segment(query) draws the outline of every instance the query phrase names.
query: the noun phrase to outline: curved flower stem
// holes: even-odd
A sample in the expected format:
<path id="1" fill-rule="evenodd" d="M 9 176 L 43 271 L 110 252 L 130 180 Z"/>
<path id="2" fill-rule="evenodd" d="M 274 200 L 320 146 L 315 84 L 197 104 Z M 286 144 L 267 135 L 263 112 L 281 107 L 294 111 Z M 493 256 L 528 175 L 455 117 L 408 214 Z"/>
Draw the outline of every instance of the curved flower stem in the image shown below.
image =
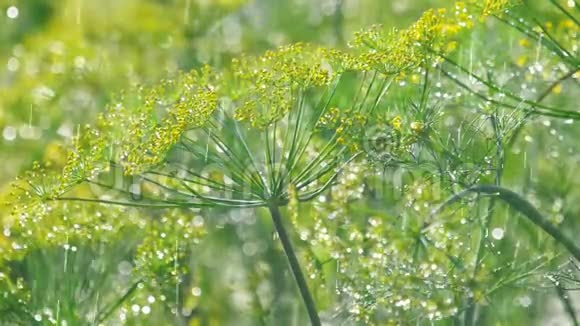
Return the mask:
<path id="1" fill-rule="evenodd" d="M 294 250 L 289 236 L 283 223 L 281 214 L 277 205 L 274 204 L 268 207 L 277 232 L 290 265 L 291 269 L 305 305 L 312 325 L 315 326 L 321 326 L 321 322 L 313 299 L 308 287 L 307 283 Z"/>
<path id="2" fill-rule="evenodd" d="M 572 256 L 580 261 L 580 246 L 575 243 L 574 239 L 570 238 L 546 218 L 527 200 L 511 190 L 501 187 L 493 185 L 478 185 L 467 189 L 453 196 L 432 212 L 432 216 L 436 215 L 448 206 L 459 201 L 471 193 L 484 193 L 489 195 L 493 195 L 505 202 L 514 209 L 529 219 L 529 220 L 549 234 L 552 238 L 565 247 Z"/>

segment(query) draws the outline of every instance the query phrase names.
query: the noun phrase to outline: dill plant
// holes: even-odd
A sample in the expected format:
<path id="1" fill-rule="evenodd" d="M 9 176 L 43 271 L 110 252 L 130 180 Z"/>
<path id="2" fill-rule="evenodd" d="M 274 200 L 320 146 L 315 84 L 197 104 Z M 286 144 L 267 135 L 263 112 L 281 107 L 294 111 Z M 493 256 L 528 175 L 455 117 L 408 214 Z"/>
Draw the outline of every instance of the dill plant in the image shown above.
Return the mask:
<path id="1" fill-rule="evenodd" d="M 165 209 L 162 223 L 151 228 L 150 246 L 157 249 L 142 252 L 146 256 L 173 246 L 158 237 L 167 224 L 196 220 L 191 218 L 192 208 L 207 210 L 266 208 L 269 212 L 313 325 L 321 325 L 314 297 L 323 297 L 328 308 L 339 302 L 335 315 L 328 316 L 332 323 L 352 319 L 366 323 L 404 323 L 451 319 L 463 314 L 464 324 L 472 324 L 485 315 L 477 310 L 481 303 L 505 288 L 539 276 L 558 259 L 548 252 L 536 260 L 518 256 L 518 244 L 503 249 L 504 255 L 494 255 L 488 232 L 497 222 L 496 214 L 511 214 L 497 199 L 505 201 L 517 211 L 548 232 L 578 259 L 578 246 L 523 198 L 503 187 L 508 155 L 506 151 L 530 119 L 537 116 L 578 120 L 576 111 L 540 103 L 575 74 L 577 41 L 564 27 L 560 42 L 534 18 L 525 17 L 537 27 L 523 25 L 519 15 L 525 11 L 507 1 L 486 1 L 484 4 L 459 2 L 449 10 L 429 10 L 408 29 L 385 32 L 376 26 L 357 35 L 347 51 L 296 44 L 269 51 L 258 57 L 243 56 L 223 70 L 206 67 L 166 80 L 155 86 L 130 88 L 110 103 L 94 125 L 81 128 L 61 174 L 49 172 L 39 166 L 24 181 L 15 182 L 22 205 L 14 215 L 24 234 L 42 220 L 42 214 L 55 214 L 53 207 L 106 207 L 112 205 Z M 535 80 L 545 93 L 520 94 L 506 83 L 496 81 L 494 60 L 507 62 L 501 55 L 485 61 L 485 44 L 469 44 L 464 36 L 483 35 L 494 19 L 509 26 L 508 32 L 522 33 L 538 43 L 537 49 L 523 43 L 524 49 L 538 50 L 545 46 L 551 52 L 545 65 L 562 63 L 571 69 L 555 81 Z M 172 276 L 178 284 L 180 271 L 173 269 L 173 275 L 164 280 L 168 263 L 178 263 L 179 257 L 157 261 L 154 255 L 144 260 L 147 281 L 171 283 Z M 281 209 L 287 205 L 288 216 L 305 250 L 306 275 L 322 287 L 313 294 L 291 241 Z M 118 208 L 131 217 L 124 219 L 129 229 L 156 222 L 139 215 L 139 210 Z M 401 185 L 385 184 L 388 172 L 421 173 L 418 178 L 401 177 Z M 503 223 L 532 247 L 534 241 L 519 233 L 517 222 L 505 217 Z M 93 314 L 98 321 L 119 307 L 114 303 Z M 473 192 L 479 197 L 452 211 L 449 209 Z M 575 17 L 556 1 L 554 15 Z M 515 60 L 516 66 L 525 66 L 525 53 Z M 128 286 L 120 301 L 133 293 L 133 286 Z M 511 75 L 516 85 L 525 75 Z M 183 229 L 194 231 L 197 224 L 186 224 Z M 33 232 L 42 237 L 42 224 Z M 182 240 L 197 238 L 200 234 L 190 234 Z M 579 27 L 571 17 L 571 30 Z M 476 51 L 479 63 L 470 58 Z M 498 69 L 497 78 L 507 79 Z M 479 226 L 479 235 L 470 231 Z"/>
<path id="2" fill-rule="evenodd" d="M 497 11 L 490 24 L 501 31 L 502 23 L 509 23 L 504 35 L 525 32 L 538 42 L 537 47 L 521 41 L 537 57 L 531 68 L 523 60 L 533 54 L 522 54 L 517 58 L 505 57 L 500 53 L 483 54 L 489 49 L 496 50 L 500 45 L 490 46 L 490 42 L 506 42 L 503 38 L 485 37 L 490 26 L 476 26 L 471 39 L 464 40 L 452 57 L 439 54 L 440 63 L 436 63 L 429 75 L 421 69 L 409 78 L 410 83 L 430 79 L 432 87 L 417 90 L 415 103 L 408 103 L 394 122 L 395 128 L 405 124 L 407 132 L 420 134 L 407 149 L 398 154 L 387 146 L 387 155 L 378 155 L 380 172 L 408 171 L 420 180 L 407 180 L 400 194 L 395 191 L 394 205 L 405 203 L 403 211 L 391 208 L 399 217 L 388 219 L 384 212 L 369 211 L 379 216 L 366 222 L 354 219 L 351 214 L 336 214 L 347 218 L 336 221 L 318 220 L 312 241 L 336 250 L 325 253 L 339 260 L 338 273 L 353 273 L 343 280 L 347 307 L 371 320 L 399 316 L 401 322 L 425 318 L 439 319 L 445 314 L 464 313 L 464 324 L 471 324 L 482 317 L 476 317 L 477 302 L 491 301 L 490 295 L 503 286 L 514 286 L 519 281 L 533 279 L 534 273 L 554 259 L 549 257 L 529 261 L 518 257 L 520 242 L 514 243 L 516 250 L 507 246 L 496 252 L 489 233 L 498 222 L 492 218 L 505 210 L 497 208 L 495 194 L 544 229 L 576 256 L 578 247 L 570 237 L 553 226 L 553 222 L 537 215 L 528 202 L 502 188 L 509 147 L 517 140 L 518 131 L 531 117 L 546 116 L 565 118 L 570 123 L 578 117 L 573 107 L 554 107 L 540 103 L 550 96 L 559 95 L 560 103 L 570 104 L 577 91 L 561 94 L 561 85 L 574 76 L 576 54 L 562 54 L 577 51 L 577 38 L 571 13 L 557 2 L 551 2 L 552 19 L 560 20 L 560 29 L 549 36 L 541 35 L 545 26 L 555 26 L 529 16 L 535 9 L 533 4 Z M 451 212 L 434 224 L 429 206 L 441 200 L 444 193 L 464 188 L 470 191 L 491 194 L 491 198 L 486 205 L 480 205 L 478 200 Z M 368 174 L 368 180 L 360 180 L 349 186 L 361 190 L 352 198 L 365 199 L 364 193 L 385 195 L 383 181 L 373 182 L 375 171 Z M 399 130 L 388 132 L 386 139 L 395 139 L 399 145 L 404 137 Z M 342 212 L 350 206 L 331 207 L 324 215 Z M 490 268 L 488 264 L 501 264 L 501 256 L 508 256 L 505 267 Z M 492 275 L 499 271 L 513 275 L 500 281 Z M 432 121 L 416 121 L 426 111 L 431 113 Z M 569 71 L 560 65 L 561 55 L 572 66 Z M 480 227 L 482 233 L 475 235 L 466 228 Z M 467 17 L 473 17 L 459 5 L 455 9 Z M 547 55 L 543 51 L 544 37 L 549 38 Z M 506 67 L 524 67 L 528 71 L 516 72 Z M 513 30 L 511 25 L 523 24 L 530 22 L 526 27 Z M 352 250 L 370 242 L 369 249 Z M 495 183 L 497 186 L 480 186 L 481 183 Z M 498 238 L 503 238 L 503 228 L 499 228 Z M 457 297 L 457 293 L 466 293 L 466 298 Z M 360 280 L 360 275 L 368 275 L 368 279 Z M 511 168 L 510 176 L 519 175 Z M 458 198 L 450 193 L 452 203 Z M 388 272 L 381 274 L 374 272 L 381 269 Z M 556 32 L 560 39 L 555 46 Z M 356 203 L 352 209 L 361 209 Z M 345 239 L 351 242 L 343 247 Z M 471 24 L 468 19 L 462 25 Z M 558 76 L 559 69 L 565 70 Z"/>

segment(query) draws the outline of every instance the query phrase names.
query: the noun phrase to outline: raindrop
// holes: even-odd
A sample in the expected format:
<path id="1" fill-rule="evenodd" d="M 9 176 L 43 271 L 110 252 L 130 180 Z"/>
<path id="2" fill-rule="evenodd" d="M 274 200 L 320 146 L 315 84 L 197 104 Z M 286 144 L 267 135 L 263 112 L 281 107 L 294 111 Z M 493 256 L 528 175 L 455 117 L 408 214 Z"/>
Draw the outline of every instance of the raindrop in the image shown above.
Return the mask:
<path id="1" fill-rule="evenodd" d="M 544 120 L 543 123 L 543 125 L 547 127 L 551 126 L 551 121 L 549 120 Z"/>
<path id="2" fill-rule="evenodd" d="M 195 287 L 191 289 L 191 292 L 193 296 L 198 297 L 202 294 L 202 290 L 199 287 Z"/>
<path id="3" fill-rule="evenodd" d="M 86 60 L 85 57 L 81 56 L 76 56 L 74 60 L 74 64 L 77 69 L 82 69 L 84 68 L 86 64 Z"/>
<path id="4" fill-rule="evenodd" d="M 64 52 L 64 45 L 62 42 L 58 41 L 54 42 L 50 45 L 50 51 L 55 54 L 60 55 L 62 55 Z"/>
<path id="5" fill-rule="evenodd" d="M 20 62 L 17 58 L 13 57 L 12 57 L 8 60 L 7 65 L 7 69 L 12 72 L 14 72 L 18 70 L 20 66 Z"/>
<path id="6" fill-rule="evenodd" d="M 48 100 L 52 99 L 55 95 L 55 91 L 45 86 L 39 86 L 32 91 L 34 100 L 37 103 Z"/>
<path id="7" fill-rule="evenodd" d="M 66 124 L 63 124 L 58 128 L 57 133 L 61 136 L 68 138 L 71 138 L 73 135 L 73 131 L 71 126 L 72 125 L 64 123 Z"/>
<path id="8" fill-rule="evenodd" d="M 42 134 L 42 130 L 38 127 L 29 125 L 22 125 L 19 129 L 19 134 L 22 138 L 27 139 L 38 139 L 40 138 Z"/>
<path id="9" fill-rule="evenodd" d="M 194 227 L 201 227 L 205 224 L 204 223 L 203 217 L 199 216 L 195 216 L 197 217 L 194 217 L 193 222 Z"/>
<path id="10" fill-rule="evenodd" d="M 245 255 L 250 256 L 252 256 L 256 254 L 258 247 L 255 243 L 251 242 L 248 242 L 243 245 L 242 249 Z"/>
<path id="11" fill-rule="evenodd" d="M 521 297 L 517 300 L 520 305 L 524 307 L 529 307 L 532 303 L 532 299 L 528 296 L 526 295 Z"/>
<path id="12" fill-rule="evenodd" d="M 492 237 L 497 240 L 499 240 L 503 239 L 505 233 L 503 229 L 501 228 L 494 228 L 492 231 Z"/>
<path id="13" fill-rule="evenodd" d="M 18 8 L 14 6 L 10 6 L 7 10 L 6 13 L 7 17 L 11 19 L 15 19 L 17 18 L 19 14 L 19 10 Z"/>
<path id="14" fill-rule="evenodd" d="M 122 261 L 118 266 L 117 268 L 120 274 L 125 275 L 130 275 L 132 271 L 132 264 L 126 261 Z"/>
<path id="15" fill-rule="evenodd" d="M 8 126 L 4 128 L 3 133 L 3 138 L 8 141 L 14 141 L 17 135 L 17 131 L 15 127 L 11 126 Z"/>

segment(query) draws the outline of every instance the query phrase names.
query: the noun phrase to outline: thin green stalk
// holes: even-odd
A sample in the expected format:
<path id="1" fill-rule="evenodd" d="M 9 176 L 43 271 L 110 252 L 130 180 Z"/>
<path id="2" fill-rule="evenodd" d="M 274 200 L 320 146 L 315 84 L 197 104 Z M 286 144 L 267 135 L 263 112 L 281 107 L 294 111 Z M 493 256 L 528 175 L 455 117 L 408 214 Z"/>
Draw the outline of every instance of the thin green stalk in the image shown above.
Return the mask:
<path id="1" fill-rule="evenodd" d="M 564 308 L 569 317 L 571 321 L 573 326 L 579 326 L 580 324 L 577 318 L 575 309 L 573 304 L 570 298 L 566 293 L 566 292 L 561 286 L 557 285 L 556 285 L 555 289 L 556 287 L 557 294 L 559 298 L 564 306 Z"/>
<path id="2" fill-rule="evenodd" d="M 482 228 L 476 256 L 475 265 L 472 276 L 474 280 L 478 272 L 479 272 L 480 262 L 482 260 L 485 246 L 486 237 L 485 235 L 491 224 L 496 201 L 496 197 L 492 197 L 489 202 L 483 228 Z M 497 154 L 498 160 L 495 185 L 499 187 L 501 184 L 505 160 L 504 156 L 503 143 L 498 123 L 499 123 L 495 113 L 490 116 L 490 121 L 496 137 Z M 464 320 L 464 325 L 473 325 L 477 322 L 476 310 L 477 304 L 474 297 L 468 298 L 468 307 L 465 313 Z"/>
<path id="3" fill-rule="evenodd" d="M 551 3 L 555 6 L 569 18 L 573 21 L 574 21 L 577 26 L 580 26 L 580 20 L 579 20 L 574 16 L 568 12 L 565 8 L 556 1 L 554 0 L 550 0 Z"/>
<path id="4" fill-rule="evenodd" d="M 312 296 L 309 289 L 305 278 L 302 272 L 301 267 L 294 250 L 289 236 L 284 226 L 279 208 L 276 204 L 272 204 L 268 207 L 275 227 L 290 265 L 291 269 L 305 305 L 312 325 L 315 326 L 321 326 L 321 322 Z"/>
<path id="5" fill-rule="evenodd" d="M 109 317 L 137 290 L 138 286 L 142 281 L 143 280 L 138 280 L 138 281 L 134 283 L 131 287 L 128 288 L 124 295 L 119 298 L 118 300 L 113 303 L 105 310 L 100 312 L 98 315 L 96 319 L 97 320 L 97 324 L 100 324 L 105 321 Z"/>

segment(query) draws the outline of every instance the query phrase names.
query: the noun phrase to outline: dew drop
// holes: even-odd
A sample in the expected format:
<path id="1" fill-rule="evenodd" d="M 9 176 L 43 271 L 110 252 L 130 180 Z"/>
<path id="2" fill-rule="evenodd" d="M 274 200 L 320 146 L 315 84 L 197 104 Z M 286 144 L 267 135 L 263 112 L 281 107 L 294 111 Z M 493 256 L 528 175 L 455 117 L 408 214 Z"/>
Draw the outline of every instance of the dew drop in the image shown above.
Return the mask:
<path id="1" fill-rule="evenodd" d="M 7 10 L 6 13 L 7 17 L 11 19 L 16 19 L 19 15 L 19 10 L 18 8 L 14 6 L 10 6 Z"/>
<path id="2" fill-rule="evenodd" d="M 11 126 L 8 126 L 4 128 L 3 133 L 3 138 L 8 141 L 14 141 L 17 135 L 17 131 L 15 127 Z"/>
<path id="3" fill-rule="evenodd" d="M 12 57 L 8 60 L 7 65 L 7 69 L 12 72 L 14 72 L 18 70 L 20 66 L 20 62 L 17 58 L 13 57 Z"/>
<path id="4" fill-rule="evenodd" d="M 497 240 L 502 240 L 505 234 L 504 230 L 501 228 L 494 228 L 492 231 L 492 237 Z"/>
<path id="5" fill-rule="evenodd" d="M 142 313 L 147 315 L 148 314 L 151 312 L 151 308 L 148 306 L 143 306 L 141 309 L 141 311 Z"/>

